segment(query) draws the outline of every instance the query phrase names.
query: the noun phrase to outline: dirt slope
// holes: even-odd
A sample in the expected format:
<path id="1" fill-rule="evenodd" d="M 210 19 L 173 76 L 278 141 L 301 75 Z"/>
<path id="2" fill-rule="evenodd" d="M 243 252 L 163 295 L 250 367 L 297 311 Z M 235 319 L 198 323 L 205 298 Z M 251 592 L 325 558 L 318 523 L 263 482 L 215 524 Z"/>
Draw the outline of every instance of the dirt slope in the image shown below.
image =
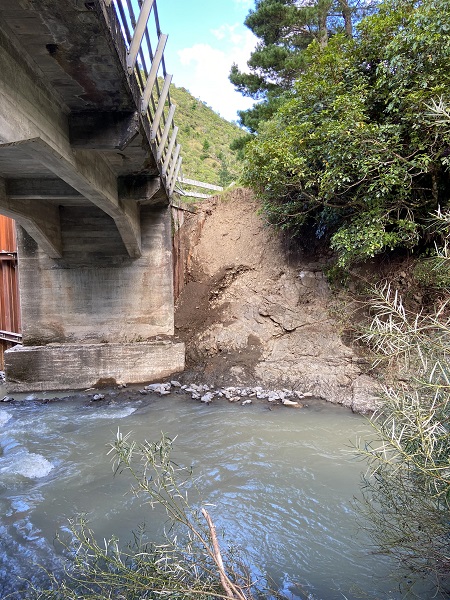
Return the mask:
<path id="1" fill-rule="evenodd" d="M 224 197 L 218 197 L 201 204 L 197 214 L 186 219 L 183 233 L 186 250 L 186 285 L 178 301 L 175 322 L 177 335 L 187 343 L 187 369 L 196 380 L 216 385 L 237 384 L 258 384 L 270 389 L 291 388 L 346 405 L 359 412 L 371 411 L 375 406 L 373 395 L 374 381 L 362 373 L 363 362 L 341 339 L 337 324 L 330 315 L 331 294 L 322 270 L 324 263 L 304 253 L 295 257 L 286 253 L 280 238 L 257 213 L 258 205 L 249 191 L 238 189 Z"/>

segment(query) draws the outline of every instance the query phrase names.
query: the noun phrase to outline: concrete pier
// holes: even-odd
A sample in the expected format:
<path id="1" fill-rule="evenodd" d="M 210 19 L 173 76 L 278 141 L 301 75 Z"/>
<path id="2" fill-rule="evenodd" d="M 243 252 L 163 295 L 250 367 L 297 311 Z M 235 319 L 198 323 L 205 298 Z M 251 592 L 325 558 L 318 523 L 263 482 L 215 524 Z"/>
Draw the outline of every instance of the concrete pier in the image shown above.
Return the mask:
<path id="1" fill-rule="evenodd" d="M 110 218 L 95 207 L 61 208 L 61 218 L 64 253 L 61 259 L 50 258 L 21 227 L 18 234 L 19 272 L 23 327 L 23 346 L 17 346 L 4 354 L 9 391 L 82 388 L 94 386 L 104 381 L 128 383 L 150 381 L 184 369 L 184 344 L 170 341 L 174 331 L 170 209 L 165 208 L 141 210 L 142 254 L 139 259 L 130 259 L 118 238 L 118 232 Z"/>

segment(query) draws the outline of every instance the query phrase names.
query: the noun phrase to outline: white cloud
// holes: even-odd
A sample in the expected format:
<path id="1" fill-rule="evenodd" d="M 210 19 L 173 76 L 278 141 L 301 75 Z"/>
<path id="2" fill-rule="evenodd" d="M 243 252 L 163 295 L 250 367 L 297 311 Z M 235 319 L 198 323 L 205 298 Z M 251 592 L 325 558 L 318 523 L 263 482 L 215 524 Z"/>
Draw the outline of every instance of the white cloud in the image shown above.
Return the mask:
<path id="1" fill-rule="evenodd" d="M 185 68 L 184 74 L 178 74 L 176 84 L 184 86 L 195 96 L 204 101 L 224 117 L 234 121 L 237 117 L 236 111 L 248 108 L 253 104 L 252 100 L 241 95 L 228 80 L 231 65 L 236 62 L 241 69 L 245 69 L 247 61 L 255 46 L 256 38 L 246 29 L 241 25 L 231 25 L 225 24 L 212 32 L 217 40 L 217 45 L 200 43 L 178 51 L 178 55 L 181 63 Z"/>
<path id="2" fill-rule="evenodd" d="M 238 24 L 231 25 L 229 24 L 223 24 L 217 29 L 210 30 L 218 40 L 227 40 L 231 42 L 234 46 L 238 46 L 245 45 L 246 41 L 247 33 L 251 36 L 250 32 L 247 32 L 247 30 L 243 30 L 242 25 Z"/>

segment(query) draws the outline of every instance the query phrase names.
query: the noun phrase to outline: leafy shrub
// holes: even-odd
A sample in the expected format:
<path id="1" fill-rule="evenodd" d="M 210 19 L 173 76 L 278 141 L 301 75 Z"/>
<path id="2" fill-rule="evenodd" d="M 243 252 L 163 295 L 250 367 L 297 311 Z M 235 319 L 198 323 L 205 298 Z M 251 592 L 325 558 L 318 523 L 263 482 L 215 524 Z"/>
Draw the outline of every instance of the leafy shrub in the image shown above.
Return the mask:
<path id="1" fill-rule="evenodd" d="M 398 293 L 386 285 L 375 290 L 376 295 L 372 301 L 373 321 L 362 337 L 372 348 L 380 360 L 392 360 L 406 368 L 401 382 L 384 388 L 383 404 L 371 421 L 374 431 L 374 439 L 358 450 L 368 460 L 368 470 L 363 482 L 363 496 L 360 507 L 365 518 L 364 527 L 368 529 L 379 552 L 396 557 L 400 565 L 408 569 L 414 583 L 424 576 L 433 577 L 437 594 L 446 596 L 450 582 L 450 373 L 449 364 L 450 350 L 449 321 L 445 304 L 431 314 L 408 314 Z"/>
<path id="2" fill-rule="evenodd" d="M 317 236 L 330 240 L 339 257 L 340 265 L 348 267 L 353 263 L 398 247 L 409 249 L 435 240 L 426 223 L 429 213 L 449 204 L 450 186 L 449 167 L 450 129 L 443 113 L 437 118 L 430 109 L 434 100 L 441 98 L 443 108 L 450 84 L 450 40 L 450 0 L 426 0 L 417 3 L 406 0 L 384 0 L 375 13 L 360 22 L 355 40 L 338 33 L 324 47 L 314 41 L 303 53 L 304 71 L 271 119 L 259 127 L 258 135 L 247 144 L 244 182 L 255 189 L 271 222 L 298 235 L 305 226 L 314 228 Z"/>

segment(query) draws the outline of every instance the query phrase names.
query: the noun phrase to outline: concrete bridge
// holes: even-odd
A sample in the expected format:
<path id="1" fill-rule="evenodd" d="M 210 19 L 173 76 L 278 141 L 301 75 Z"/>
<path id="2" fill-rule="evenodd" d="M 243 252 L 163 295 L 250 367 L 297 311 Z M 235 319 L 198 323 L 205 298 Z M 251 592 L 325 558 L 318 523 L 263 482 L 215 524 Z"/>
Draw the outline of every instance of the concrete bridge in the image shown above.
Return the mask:
<path id="1" fill-rule="evenodd" d="M 80 388 L 103 382 L 140 382 L 168 375 L 184 368 L 184 346 L 174 341 L 171 224 L 170 205 L 181 162 L 169 90 L 171 76 L 166 73 L 163 51 L 167 38 L 160 30 L 156 1 L 118 0 L 0 0 L 0 212 L 19 222 L 18 245 L 23 344 L 5 352 L 5 369 L 11 391 Z"/>

